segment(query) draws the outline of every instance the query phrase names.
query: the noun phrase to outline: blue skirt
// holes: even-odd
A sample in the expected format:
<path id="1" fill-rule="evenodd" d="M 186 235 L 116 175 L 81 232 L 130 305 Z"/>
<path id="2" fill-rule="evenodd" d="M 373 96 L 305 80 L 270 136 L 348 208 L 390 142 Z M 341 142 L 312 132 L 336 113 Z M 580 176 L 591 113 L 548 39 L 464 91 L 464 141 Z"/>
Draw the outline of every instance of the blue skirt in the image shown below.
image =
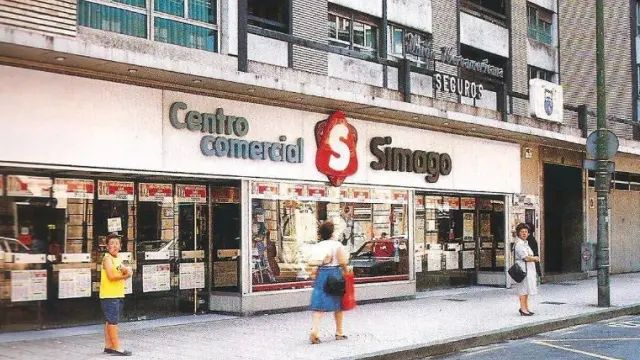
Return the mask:
<path id="1" fill-rule="evenodd" d="M 310 309 L 314 311 L 332 312 L 341 310 L 342 302 L 342 296 L 337 296 L 331 295 L 325 292 L 324 288 L 329 276 L 342 277 L 342 270 L 336 266 L 320 266 L 318 270 L 314 284 L 311 299 Z"/>

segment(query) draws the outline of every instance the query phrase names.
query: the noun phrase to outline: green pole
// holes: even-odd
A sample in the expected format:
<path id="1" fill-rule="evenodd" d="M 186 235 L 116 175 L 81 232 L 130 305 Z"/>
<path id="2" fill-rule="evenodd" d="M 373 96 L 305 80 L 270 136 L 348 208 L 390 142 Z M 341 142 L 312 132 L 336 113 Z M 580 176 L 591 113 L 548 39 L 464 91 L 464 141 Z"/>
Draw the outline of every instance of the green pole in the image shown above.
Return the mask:
<path id="1" fill-rule="evenodd" d="M 605 136 L 605 130 L 607 126 L 606 119 L 606 99 L 605 76 L 604 47 L 604 0 L 596 0 L 596 53 L 597 83 L 597 127 L 598 131 L 597 152 L 596 187 L 597 199 L 597 257 L 598 307 L 610 307 L 609 266 L 609 250 L 608 225 L 609 220 L 608 207 L 609 182 L 607 168 L 607 140 Z"/>

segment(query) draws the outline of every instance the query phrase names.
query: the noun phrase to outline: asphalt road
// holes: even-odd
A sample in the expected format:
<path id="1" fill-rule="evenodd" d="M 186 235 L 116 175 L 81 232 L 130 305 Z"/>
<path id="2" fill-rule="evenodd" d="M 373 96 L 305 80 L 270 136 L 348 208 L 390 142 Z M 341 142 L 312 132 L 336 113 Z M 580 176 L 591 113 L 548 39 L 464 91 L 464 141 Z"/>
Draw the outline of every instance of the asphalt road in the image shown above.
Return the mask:
<path id="1" fill-rule="evenodd" d="M 544 333 L 534 337 L 476 348 L 469 349 L 445 356 L 426 358 L 433 360 L 447 360 L 451 359 L 478 360 L 513 359 L 542 359 L 549 360 L 553 359 L 574 360 L 599 359 L 612 360 L 640 360 L 640 316 L 628 316 L 595 323 Z"/>

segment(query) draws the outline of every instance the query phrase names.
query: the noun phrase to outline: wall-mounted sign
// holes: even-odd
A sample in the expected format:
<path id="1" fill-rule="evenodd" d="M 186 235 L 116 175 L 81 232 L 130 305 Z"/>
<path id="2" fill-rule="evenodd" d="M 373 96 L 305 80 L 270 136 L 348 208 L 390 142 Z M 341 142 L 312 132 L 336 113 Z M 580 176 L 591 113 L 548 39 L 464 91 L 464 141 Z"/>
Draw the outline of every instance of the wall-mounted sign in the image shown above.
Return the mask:
<path id="1" fill-rule="evenodd" d="M 316 167 L 321 173 L 326 175 L 333 186 L 340 186 L 348 176 L 355 174 L 358 168 L 358 160 L 356 150 L 358 137 L 356 128 L 348 123 L 343 112 L 337 110 L 326 120 L 318 122 L 315 126 L 315 135 L 317 147 L 316 160 Z"/>
<path id="2" fill-rule="evenodd" d="M 176 184 L 176 202 L 183 203 L 207 203 L 207 187 L 204 185 L 194 185 Z"/>
<path id="3" fill-rule="evenodd" d="M 388 136 L 386 137 L 375 137 L 370 140 L 370 151 L 377 160 L 370 163 L 370 167 L 374 170 L 396 171 L 403 172 L 412 172 L 422 174 L 427 174 L 424 179 L 429 183 L 436 183 L 441 175 L 445 176 L 450 174 L 452 170 L 452 158 L 446 153 L 441 153 L 392 147 L 381 147 L 392 144 L 392 138 Z"/>
<path id="4" fill-rule="evenodd" d="M 43 197 L 50 197 L 53 182 L 51 178 L 16 175 L 7 175 L 7 196 Z"/>
<path id="5" fill-rule="evenodd" d="M 169 203 L 173 201 L 173 188 L 171 184 L 142 183 L 139 183 L 139 201 L 154 202 L 169 202 Z"/>
<path id="6" fill-rule="evenodd" d="M 434 50 L 431 41 L 426 41 L 420 35 L 409 32 L 404 37 L 406 52 L 413 55 L 429 60 L 433 60 L 442 62 L 446 64 L 464 68 L 473 71 L 490 75 L 496 77 L 504 78 L 504 69 L 490 64 L 487 59 L 480 61 L 465 58 L 455 53 L 454 47 L 442 47 L 440 51 Z"/>
<path id="7" fill-rule="evenodd" d="M 20 270 L 16 271 L 11 271 L 11 301 L 14 302 L 28 301 L 45 300 L 47 299 L 47 270 Z"/>
<path id="8" fill-rule="evenodd" d="M 98 200 L 119 200 L 134 201 L 134 182 L 118 181 L 114 181 L 98 180 Z"/>
<path id="9" fill-rule="evenodd" d="M 224 157 L 240 159 L 263 160 L 292 163 L 302 163 L 304 159 L 304 138 L 299 138 L 293 143 L 286 144 L 287 137 L 283 135 L 279 137 L 278 142 L 258 141 L 250 141 L 228 137 L 230 135 L 240 138 L 246 136 L 249 131 L 249 121 L 243 117 L 225 115 L 223 108 L 217 108 L 215 113 L 203 113 L 193 110 L 187 111 L 181 118 L 178 114 L 179 111 L 189 109 L 184 102 L 175 102 L 170 106 L 169 120 L 174 129 L 184 129 L 205 134 L 200 140 L 200 148 L 203 155 L 208 156 Z M 207 134 L 215 134 L 220 136 L 209 135 Z"/>
<path id="10" fill-rule="evenodd" d="M 53 187 L 54 193 L 54 197 L 59 198 L 82 199 L 87 199 L 92 200 L 94 197 L 94 180 L 72 179 L 56 178 Z"/>
<path id="11" fill-rule="evenodd" d="M 553 83 L 540 79 L 532 79 L 529 81 L 530 107 L 530 114 L 538 118 L 556 122 L 563 122 L 563 90 L 561 85 Z"/>
<path id="12" fill-rule="evenodd" d="M 478 83 L 457 77 L 452 75 L 435 72 L 433 78 L 434 80 L 433 85 L 436 90 L 439 91 L 450 93 L 479 100 L 482 98 L 483 85 Z"/>

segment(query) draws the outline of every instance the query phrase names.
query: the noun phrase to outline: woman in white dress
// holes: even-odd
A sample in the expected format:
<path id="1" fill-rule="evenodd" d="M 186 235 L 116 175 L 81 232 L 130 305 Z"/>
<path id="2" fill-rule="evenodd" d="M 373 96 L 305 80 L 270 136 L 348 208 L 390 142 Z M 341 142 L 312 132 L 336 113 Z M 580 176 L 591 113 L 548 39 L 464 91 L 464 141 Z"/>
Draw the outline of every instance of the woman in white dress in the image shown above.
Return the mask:
<path id="1" fill-rule="evenodd" d="M 521 316 L 530 316 L 534 314 L 528 310 L 528 296 L 537 294 L 537 275 L 535 266 L 535 262 L 539 262 L 539 257 L 534 255 L 533 251 L 529 246 L 527 240 L 529 233 L 527 225 L 521 222 L 516 228 L 517 239 L 515 245 L 515 261 L 522 269 L 526 271 L 526 276 L 522 282 L 516 284 L 514 287 L 519 297 L 520 308 L 519 312 Z"/>

